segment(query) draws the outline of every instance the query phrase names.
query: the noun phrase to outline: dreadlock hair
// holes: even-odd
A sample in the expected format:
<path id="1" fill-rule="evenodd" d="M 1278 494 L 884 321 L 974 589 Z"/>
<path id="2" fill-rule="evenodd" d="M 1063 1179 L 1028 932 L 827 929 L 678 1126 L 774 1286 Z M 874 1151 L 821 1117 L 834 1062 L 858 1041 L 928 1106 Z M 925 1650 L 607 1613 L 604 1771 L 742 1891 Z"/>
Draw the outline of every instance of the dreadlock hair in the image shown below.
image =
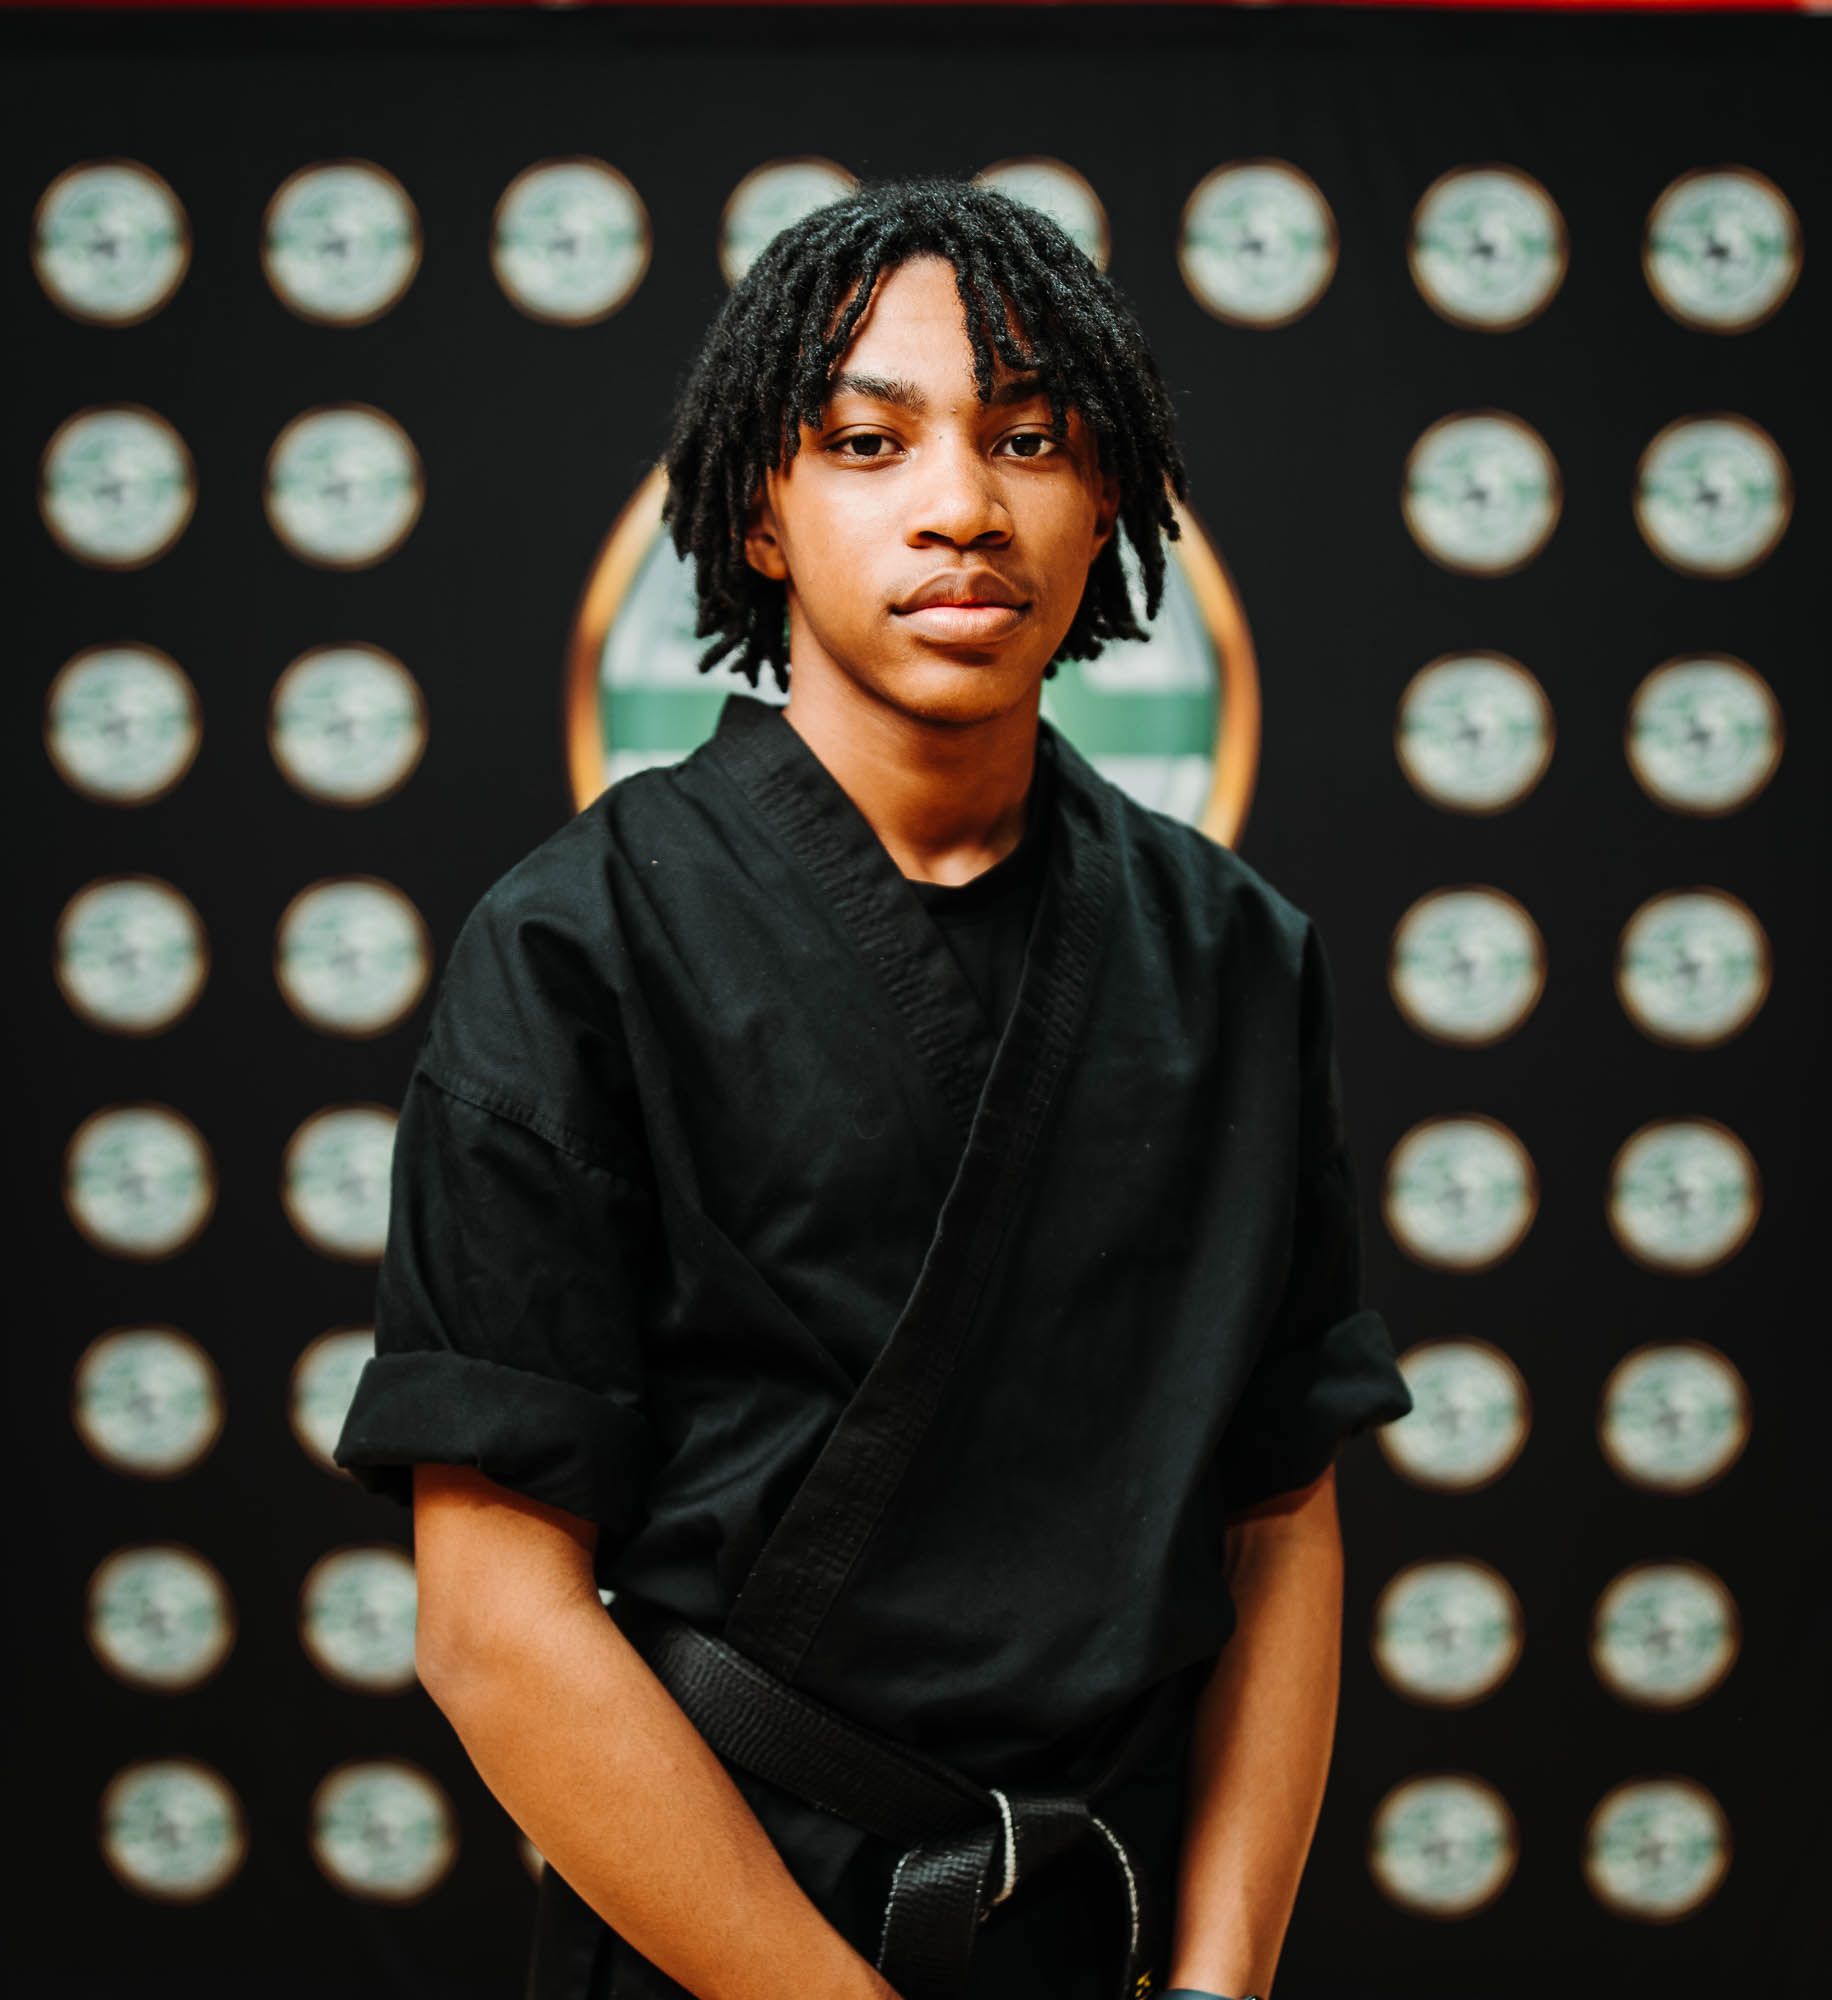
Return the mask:
<path id="1" fill-rule="evenodd" d="M 1170 498 L 1187 496 L 1168 392 L 1131 308 L 1116 287 L 1052 219 L 990 187 L 936 176 L 867 184 L 778 233 L 727 297 L 688 376 L 663 458 L 668 484 L 663 516 L 678 554 L 695 562 L 699 607 L 695 635 L 714 639 L 697 664 L 703 674 L 731 653 L 754 689 L 766 664 L 786 692 L 789 678 L 785 587 L 753 570 L 744 556 L 748 512 L 767 468 L 784 468 L 800 448 L 800 425 L 818 426 L 830 378 L 885 272 L 925 253 L 942 257 L 955 268 L 980 402 L 991 399 L 996 356 L 1014 371 L 1037 372 L 1049 401 L 1051 436 L 1064 440 L 1069 406 L 1078 409 L 1097 442 L 1101 470 L 1118 473 L 1119 522 L 1137 555 L 1150 619 L 1162 603 L 1166 540 L 1180 536 Z M 1105 640 L 1149 637 L 1136 620 L 1115 534 L 1095 558 L 1073 622 L 1044 672 L 1049 679 L 1061 658 L 1094 658 Z"/>

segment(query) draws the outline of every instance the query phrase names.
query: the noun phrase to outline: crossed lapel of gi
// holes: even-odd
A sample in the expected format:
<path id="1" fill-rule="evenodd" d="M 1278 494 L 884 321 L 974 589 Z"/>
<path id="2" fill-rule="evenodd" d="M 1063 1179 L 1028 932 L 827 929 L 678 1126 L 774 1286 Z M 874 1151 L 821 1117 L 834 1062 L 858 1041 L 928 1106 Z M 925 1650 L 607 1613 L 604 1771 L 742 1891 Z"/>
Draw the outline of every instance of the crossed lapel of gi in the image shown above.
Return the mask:
<path id="1" fill-rule="evenodd" d="M 1082 1017 L 1113 883 L 1117 828 L 1109 788 L 1050 723 L 1039 720 L 1039 755 L 1055 758 L 1055 820 L 1039 903 L 1012 1012 L 984 1069 L 974 1042 L 987 1034 L 982 1014 L 952 955 L 868 821 L 779 711 L 753 697 L 733 694 L 708 749 L 814 877 L 841 923 L 879 974 L 951 1103 L 964 1107 L 964 1143 L 918 1276 L 892 1331 L 761 1551 L 726 1622 L 726 1640 L 780 1677 L 792 1680 L 918 1447 L 941 1398 L 1000 1244 Z"/>

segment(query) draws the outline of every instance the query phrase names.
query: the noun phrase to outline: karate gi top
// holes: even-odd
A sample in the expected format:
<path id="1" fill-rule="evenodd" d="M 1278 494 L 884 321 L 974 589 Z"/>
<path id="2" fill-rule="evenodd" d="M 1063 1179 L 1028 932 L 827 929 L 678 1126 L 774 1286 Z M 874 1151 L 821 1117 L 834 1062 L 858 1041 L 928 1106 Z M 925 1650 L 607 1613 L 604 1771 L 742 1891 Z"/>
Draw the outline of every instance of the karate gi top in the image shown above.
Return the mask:
<path id="1" fill-rule="evenodd" d="M 1381 1315 L 1361 1303 L 1355 1187 L 1343 1134 L 1330 971 L 1313 922 L 1231 850 L 1123 793 L 1042 720 L 1037 745 L 1045 856 L 1015 1003 L 996 1031 L 961 962 L 869 823 L 776 705 L 732 692 L 710 737 L 681 762 L 621 779 L 489 887 L 452 943 L 400 1108 L 374 1338 L 334 1455 L 367 1490 L 408 1501 L 414 1461 L 454 1463 L 598 1523 L 597 1578 L 716 1632 L 809 1695 L 988 1784 L 1077 1788 L 1160 1681 L 1179 1676 L 1182 1723 L 1100 1809 L 1142 1859 L 1150 1920 L 1168 1949 L 1191 1705 L 1236 1620 L 1224 1573 L 1226 1511 L 1313 1481 L 1347 1438 L 1412 1407 Z M 1069 1853 L 991 1911 L 974 1956 L 974 1993 L 1070 2000 L 1108 1991 L 1108 1887 Z M 732 1774 L 806 1893 L 874 1963 L 894 1850 L 746 1773 Z M 681 1991 L 545 1869 L 526 2000 L 675 1995 Z"/>

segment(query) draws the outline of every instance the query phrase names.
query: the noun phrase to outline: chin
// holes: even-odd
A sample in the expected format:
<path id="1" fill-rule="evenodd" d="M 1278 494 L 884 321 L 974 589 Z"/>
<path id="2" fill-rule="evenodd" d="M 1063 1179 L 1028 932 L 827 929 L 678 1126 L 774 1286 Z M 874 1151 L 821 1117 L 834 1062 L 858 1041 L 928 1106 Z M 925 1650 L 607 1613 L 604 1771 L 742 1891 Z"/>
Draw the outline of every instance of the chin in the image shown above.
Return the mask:
<path id="1" fill-rule="evenodd" d="M 1033 698 L 1043 670 L 1000 657 L 996 648 L 970 652 L 963 649 L 899 667 L 877 682 L 880 696 L 906 713 L 927 721 L 967 724 L 997 717 Z"/>

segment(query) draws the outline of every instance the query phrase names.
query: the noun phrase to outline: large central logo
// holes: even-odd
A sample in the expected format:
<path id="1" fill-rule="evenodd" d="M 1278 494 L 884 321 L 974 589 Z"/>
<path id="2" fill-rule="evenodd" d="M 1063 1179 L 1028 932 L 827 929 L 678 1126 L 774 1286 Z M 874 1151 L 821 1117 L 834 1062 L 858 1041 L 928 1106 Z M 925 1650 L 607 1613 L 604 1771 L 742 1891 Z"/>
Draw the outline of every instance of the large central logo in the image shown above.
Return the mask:
<path id="1" fill-rule="evenodd" d="M 1247 815 L 1259 758 L 1259 679 L 1249 631 L 1234 583 L 1193 516 L 1177 508 L 1182 540 L 1170 545 L 1164 600 L 1146 641 L 1109 642 L 1096 660 L 1063 662 L 1042 687 L 1041 712 L 1103 774 L 1143 804 L 1185 821 L 1223 844 L 1233 844 Z M 697 604 L 691 563 L 677 556 L 660 520 L 666 480 L 658 467 L 645 479 L 609 532 L 589 576 L 574 623 L 567 664 L 566 737 L 571 788 L 579 810 L 615 781 L 639 769 L 678 762 L 712 734 L 725 697 L 750 685 L 727 665 L 702 675 L 696 664 L 707 642 L 695 635 Z M 1140 610 L 1144 597 L 1128 546 L 1122 557 Z M 786 699 L 766 676 L 754 693 L 779 704 Z"/>

